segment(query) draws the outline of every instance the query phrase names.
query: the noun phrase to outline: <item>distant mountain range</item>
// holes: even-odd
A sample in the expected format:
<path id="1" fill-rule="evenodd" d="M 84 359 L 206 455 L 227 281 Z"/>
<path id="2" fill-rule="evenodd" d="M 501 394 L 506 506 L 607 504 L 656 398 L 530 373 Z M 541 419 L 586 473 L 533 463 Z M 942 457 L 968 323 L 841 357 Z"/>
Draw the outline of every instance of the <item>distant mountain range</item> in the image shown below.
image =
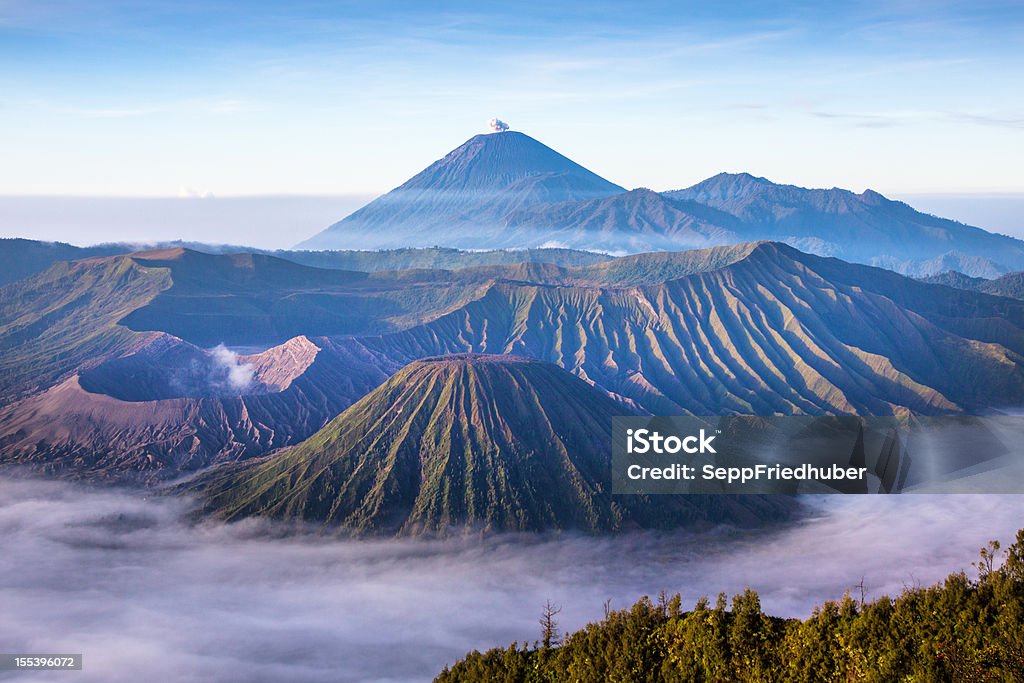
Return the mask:
<path id="1" fill-rule="evenodd" d="M 931 284 L 939 284 L 966 290 L 1019 299 L 1024 299 L 1024 272 L 1012 272 L 990 279 L 979 277 L 972 277 L 957 271 L 948 271 L 920 279 Z"/>
<path id="2" fill-rule="evenodd" d="M 602 178 L 523 133 L 509 131 L 476 136 L 395 189 L 290 250 L 265 251 L 238 246 L 179 243 L 151 245 L 147 248 L 181 247 L 212 253 L 265 253 L 310 266 L 366 271 L 409 268 L 451 268 L 531 261 L 580 266 L 623 254 L 701 248 L 763 240 L 781 241 L 807 252 L 886 268 L 909 276 L 924 277 L 954 270 L 975 277 L 993 278 L 1024 269 L 1024 241 L 923 213 L 868 189 L 860 194 L 841 189 L 809 189 L 779 184 L 744 173 L 722 173 L 686 189 L 658 192 L 642 188 L 629 191 Z M 0 285 L 34 274 L 60 260 L 130 253 L 141 247 L 129 244 L 107 244 L 85 247 L 20 240 L 0 240 Z"/>
<path id="3" fill-rule="evenodd" d="M 762 240 L 781 241 L 813 253 L 884 267 L 909 275 L 922 276 L 954 269 L 976 276 L 992 277 L 1007 271 L 1024 269 L 1024 242 L 921 212 L 869 190 L 859 194 L 840 189 L 819 190 L 778 184 L 746 174 L 721 174 L 685 189 L 659 193 L 644 189 L 629 191 L 599 177 L 525 134 L 510 131 L 476 136 L 395 189 L 299 245 L 299 249 L 362 249 L 441 246 L 474 249 L 554 246 L 621 253 L 697 248 Z"/>
<path id="4" fill-rule="evenodd" d="M 221 462 L 244 460 L 304 441 L 404 366 L 426 357 L 465 353 L 525 356 L 553 363 L 637 411 L 661 414 L 822 413 L 864 414 L 977 412 L 1024 403 L 1024 302 L 920 282 L 883 270 L 810 255 L 778 243 L 752 243 L 694 251 L 636 255 L 573 268 L 527 262 L 513 265 L 368 273 L 317 269 L 262 255 L 207 255 L 180 249 L 66 262 L 0 290 L 0 462 L 28 464 L 70 477 L 167 479 Z M 213 347 L 227 341 L 235 351 Z"/>
<path id="5" fill-rule="evenodd" d="M 858 194 L 842 189 L 806 189 L 789 185 L 781 185 L 747 174 L 728 174 L 722 173 L 689 188 L 665 193 L 673 199 L 685 199 L 718 209 L 738 219 L 747 228 L 742 234 L 747 239 L 768 239 L 784 241 L 805 251 L 883 267 L 910 275 L 925 275 L 953 268 L 976 275 L 990 277 L 1007 270 L 1024 268 L 1024 241 L 916 211 L 906 203 L 890 200 L 870 189 Z"/>
<path id="6" fill-rule="evenodd" d="M 403 248 L 384 250 L 339 250 L 317 251 L 262 250 L 245 246 L 212 244 L 178 241 L 151 243 L 111 243 L 82 247 L 60 242 L 48 242 L 18 238 L 0 238 L 0 287 L 46 270 L 59 261 L 68 261 L 100 256 L 124 255 L 145 251 L 183 249 L 210 254 L 256 254 L 274 256 L 287 261 L 320 268 L 371 272 L 413 269 L 458 269 L 476 266 L 485 266 L 534 262 L 568 266 L 588 265 L 609 260 L 614 257 L 602 253 L 556 248 L 477 250 L 469 251 L 443 247 Z"/>
<path id="7" fill-rule="evenodd" d="M 677 192 L 625 191 L 523 134 L 507 132 L 475 137 L 406 183 L 323 232 L 307 245 L 347 250 L 255 252 L 244 247 L 172 244 L 137 252 L 131 244 L 86 247 L 0 239 L 0 465 L 21 465 L 59 477 L 145 484 L 196 494 L 204 511 L 230 520 L 253 514 L 329 526 L 347 533 L 442 534 L 449 530 L 524 531 L 574 528 L 588 532 L 722 522 L 747 524 L 781 519 L 794 512 L 791 500 L 756 497 L 610 496 L 610 419 L 614 414 L 839 414 L 884 415 L 985 413 L 1024 405 L 1024 300 L 1022 275 L 1003 272 L 1024 267 L 1024 243 L 919 212 L 869 191 L 805 190 L 746 175 L 721 175 Z M 917 281 L 892 271 L 935 277 Z"/>

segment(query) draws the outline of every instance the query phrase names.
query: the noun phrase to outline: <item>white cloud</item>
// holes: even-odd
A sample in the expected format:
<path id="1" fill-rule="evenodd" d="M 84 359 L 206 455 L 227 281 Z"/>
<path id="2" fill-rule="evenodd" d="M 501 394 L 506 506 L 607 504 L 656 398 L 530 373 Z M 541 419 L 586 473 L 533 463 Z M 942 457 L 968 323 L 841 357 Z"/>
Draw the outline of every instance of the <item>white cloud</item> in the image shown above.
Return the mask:
<path id="1" fill-rule="evenodd" d="M 214 198 L 214 193 L 207 191 L 203 191 L 197 190 L 191 187 L 180 186 L 177 195 L 180 198 L 203 198 L 205 199 Z"/>
<path id="2" fill-rule="evenodd" d="M 89 491 L 62 483 L 7 479 L 0 481 L 0 627 L 9 651 L 83 652 L 85 667 L 74 679 L 83 683 L 218 681 L 425 681 L 468 650 L 537 639 L 539 609 L 548 598 L 564 607 L 560 625 L 572 630 L 600 617 L 605 598 L 621 609 L 645 594 L 680 591 L 687 606 L 703 594 L 734 593 L 749 585 L 760 592 L 766 611 L 786 616 L 807 616 L 815 603 L 840 596 L 863 578 L 870 595 L 899 593 L 904 584 L 930 583 L 969 565 L 987 539 L 1010 540 L 1024 515 L 1024 496 L 831 496 L 819 514 L 790 527 L 758 532 L 631 534 L 612 537 L 505 537 L 459 541 L 353 541 L 301 535 L 283 538 L 280 528 L 254 521 L 230 525 L 188 523 L 186 501 L 113 490 Z"/>

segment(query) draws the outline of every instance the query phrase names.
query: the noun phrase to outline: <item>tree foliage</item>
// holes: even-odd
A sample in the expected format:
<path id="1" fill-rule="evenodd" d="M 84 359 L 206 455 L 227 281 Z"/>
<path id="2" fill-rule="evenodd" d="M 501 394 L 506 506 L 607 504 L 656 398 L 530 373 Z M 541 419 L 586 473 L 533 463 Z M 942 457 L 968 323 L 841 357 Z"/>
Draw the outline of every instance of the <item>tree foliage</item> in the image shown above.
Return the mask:
<path id="1" fill-rule="evenodd" d="M 676 682 L 716 683 L 730 681 L 838 682 L 859 681 L 874 683 L 913 681 L 968 683 L 987 681 L 1024 683 L 1024 528 L 1005 552 L 994 541 L 982 550 L 975 579 L 961 571 L 930 587 L 909 586 L 895 598 L 883 596 L 871 601 L 854 600 L 850 595 L 819 606 L 807 620 L 783 619 L 764 614 L 757 593 L 749 589 L 731 599 L 720 593 L 714 605 L 702 597 L 690 612 L 681 612 L 679 596 L 660 596 L 656 604 L 645 597 L 627 610 L 605 610 L 605 618 L 565 637 L 559 647 L 517 647 L 472 653 L 437 677 L 438 683 L 501 681 L 529 683 L 545 681 Z"/>

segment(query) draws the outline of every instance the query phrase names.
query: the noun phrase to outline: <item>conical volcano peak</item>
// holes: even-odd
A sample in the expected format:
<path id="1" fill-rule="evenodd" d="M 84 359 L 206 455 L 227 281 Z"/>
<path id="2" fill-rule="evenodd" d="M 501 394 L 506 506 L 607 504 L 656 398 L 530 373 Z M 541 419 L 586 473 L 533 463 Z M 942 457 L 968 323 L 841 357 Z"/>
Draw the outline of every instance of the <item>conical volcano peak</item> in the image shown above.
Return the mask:
<path id="1" fill-rule="evenodd" d="M 631 409 L 552 363 L 512 356 L 462 354 L 429 358 L 409 364 L 302 444 L 267 460 L 219 468 L 194 481 L 194 487 L 206 500 L 208 510 L 229 519 L 258 515 L 325 523 L 358 533 L 400 534 L 441 533 L 453 527 L 516 531 L 569 528 L 596 531 L 621 527 L 623 511 L 610 497 L 611 435 L 612 416 L 632 413 Z"/>
<path id="2" fill-rule="evenodd" d="M 396 189 L 401 190 L 429 189 L 443 191 L 473 190 L 506 191 L 516 183 L 527 179 L 560 176 L 568 180 L 570 189 L 577 189 L 567 194 L 593 196 L 619 193 L 625 190 L 603 179 L 525 133 L 507 130 L 476 135 Z"/>
<path id="3" fill-rule="evenodd" d="M 539 205 L 603 198 L 625 192 L 623 188 L 599 176 L 528 135 L 509 129 L 474 136 L 401 185 L 303 243 L 301 248 L 376 248 L 444 245 L 465 248 L 492 248 L 503 243 L 507 218 L 512 212 Z M 538 236 L 537 245 L 545 241 Z"/>
<path id="4" fill-rule="evenodd" d="M 227 465 L 208 471 L 188 484 L 188 489 L 200 495 L 206 511 L 231 520 L 253 515 L 320 523 L 358 534 L 433 535 L 467 530 L 496 531 L 530 531 L 572 529 L 595 532 L 642 526 L 662 527 L 701 521 L 738 521 L 752 517 L 748 502 L 762 509 L 765 503 L 750 496 L 737 503 L 707 505 L 688 496 L 629 496 L 614 500 L 611 494 L 612 417 L 636 413 L 594 386 L 551 363 L 517 356 L 461 354 L 429 358 L 410 363 L 303 443 L 268 458 Z"/>

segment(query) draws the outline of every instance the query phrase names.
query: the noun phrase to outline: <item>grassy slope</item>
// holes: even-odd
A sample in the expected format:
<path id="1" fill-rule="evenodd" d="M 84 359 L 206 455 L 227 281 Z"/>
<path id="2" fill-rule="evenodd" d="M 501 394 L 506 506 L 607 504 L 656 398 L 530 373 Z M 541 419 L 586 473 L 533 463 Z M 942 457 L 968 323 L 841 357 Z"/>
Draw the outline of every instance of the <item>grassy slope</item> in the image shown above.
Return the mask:
<path id="1" fill-rule="evenodd" d="M 104 358 L 124 353 L 141 344 L 151 335 L 139 335 L 117 325 L 118 321 L 172 286 L 167 269 L 147 267 L 127 257 L 111 257 L 56 264 L 41 275 L 0 288 L 0 399 L 47 387 L 77 368 L 96 363 Z"/>
<path id="2" fill-rule="evenodd" d="M 485 296 L 424 326 L 360 342 L 396 360 L 454 352 L 515 353 L 551 361 L 612 391 L 635 400 L 654 413 L 692 412 L 696 414 L 826 412 L 885 414 L 905 408 L 930 413 L 1018 404 L 1024 396 L 1021 356 L 1024 351 L 1024 306 L 1019 302 L 924 285 L 886 271 L 803 255 L 787 247 L 766 243 L 749 250 L 745 258 L 725 260 L 726 266 L 660 283 L 632 287 L 552 286 L 503 282 L 493 285 Z M 641 257 L 636 260 L 591 267 L 626 271 L 617 275 L 624 282 L 643 281 Z"/>
<path id="3" fill-rule="evenodd" d="M 550 361 L 655 413 L 888 413 L 906 410 L 935 413 L 1018 405 L 1023 401 L 1024 302 L 919 283 L 885 271 L 802 254 L 782 245 L 762 243 L 694 252 L 629 257 L 576 269 L 534 263 L 447 271 L 404 271 L 367 274 L 306 268 L 268 257 L 203 255 L 179 251 L 60 264 L 44 274 L 0 290 L 0 400 L 56 383 L 83 369 L 87 388 L 133 381 L 132 401 L 179 395 L 169 391 L 153 394 L 131 375 L 147 368 L 145 362 L 104 362 L 152 343 L 154 333 L 135 334 L 117 323 L 134 311 L 149 310 L 157 327 L 177 329 L 182 320 L 201 329 L 229 329 L 244 337 L 259 324 L 296 325 L 295 332 L 314 333 L 327 323 L 300 304 L 308 296 L 338 300 L 321 308 L 353 326 L 364 313 L 372 322 L 401 328 L 380 336 L 313 338 L 322 351 L 287 392 L 213 402 L 201 392 L 186 395 L 204 401 L 202 410 L 126 427 L 115 414 L 133 414 L 130 404 L 99 405 L 96 395 L 70 391 L 4 409 L 3 457 L 41 462 L 54 458 L 120 468 L 177 467 L 264 453 L 310 434 L 401 366 L 423 357 L 459 352 L 514 353 Z M 294 364 L 282 353 L 282 366 L 264 368 L 271 375 L 291 376 Z M 380 300 L 398 301 L 405 311 L 400 325 Z M 105 453 L 113 443 L 131 458 L 109 462 Z M 195 443 L 177 445 L 176 433 L 195 435 Z M 160 300 L 179 302 L 159 317 Z M 363 308 L 345 304 L 346 297 L 367 301 Z"/>
<path id="4" fill-rule="evenodd" d="M 59 242 L 48 242 L 18 238 L 0 238 L 0 287 L 46 270 L 58 261 L 67 261 L 99 256 L 108 256 L 126 253 L 133 250 L 121 245 L 98 245 L 90 247 L 81 247 Z"/>
<path id="5" fill-rule="evenodd" d="M 262 460 L 214 469 L 190 485 L 207 499 L 206 508 L 230 520 L 255 514 L 317 522 L 359 533 L 436 533 L 465 527 L 511 531 L 573 528 L 591 531 L 618 529 L 631 525 L 670 526 L 683 522 L 716 521 L 751 522 L 781 517 L 789 509 L 783 502 L 751 497 L 715 499 L 664 496 L 651 500 L 632 496 L 614 501 L 610 495 L 611 417 L 632 412 L 593 387 L 550 364 L 521 358 L 468 356 L 430 359 L 411 364 L 299 446 Z"/>
<path id="6" fill-rule="evenodd" d="M 183 248 L 209 254 L 258 253 L 317 268 L 370 272 L 415 269 L 439 269 L 454 270 L 471 267 L 505 265 L 526 262 L 543 262 L 565 267 L 582 266 L 606 261 L 613 258 L 605 254 L 568 249 L 546 248 L 516 250 L 504 249 L 469 251 L 441 247 L 407 248 L 387 250 L 271 251 L 231 245 L 215 245 L 177 241 L 145 246 L 126 243 L 111 243 L 82 247 L 65 243 L 13 238 L 0 238 L 0 287 L 45 271 L 58 262 L 105 256 L 125 255 L 145 249 L 168 249 Z"/>
<path id="7" fill-rule="evenodd" d="M 371 272 L 416 269 L 433 269 L 456 270 L 464 268 L 514 264 L 528 262 L 553 264 L 562 267 L 584 266 L 611 260 L 610 256 L 592 252 L 554 248 L 507 250 L 464 251 L 456 249 L 437 247 L 366 251 L 348 250 L 326 251 L 274 251 L 273 255 L 305 265 L 322 268 L 333 268 Z"/>

